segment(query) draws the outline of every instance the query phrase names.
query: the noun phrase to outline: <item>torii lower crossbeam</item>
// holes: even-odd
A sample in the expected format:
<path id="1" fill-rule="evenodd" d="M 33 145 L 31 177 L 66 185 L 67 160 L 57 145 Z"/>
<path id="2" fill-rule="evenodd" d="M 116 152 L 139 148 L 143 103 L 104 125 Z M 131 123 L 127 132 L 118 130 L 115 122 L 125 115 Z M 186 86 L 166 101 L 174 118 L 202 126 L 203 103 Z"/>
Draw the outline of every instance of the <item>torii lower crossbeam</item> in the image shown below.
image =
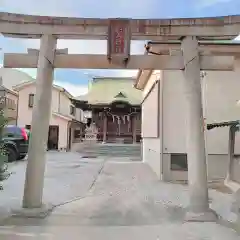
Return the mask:
<path id="1" fill-rule="evenodd" d="M 184 70 L 184 61 L 182 56 L 173 56 L 165 55 L 161 56 L 149 55 L 135 55 L 131 56 L 129 62 L 125 67 L 123 64 L 116 64 L 109 62 L 106 55 L 77 54 L 56 54 L 54 62 L 54 68 L 79 69 L 144 69 L 148 70 L 152 69 L 173 70 Z M 232 71 L 234 63 L 234 57 L 230 56 L 200 56 L 200 69 L 206 71 L 210 70 L 215 71 Z M 9 68 L 37 68 L 38 64 L 38 54 L 16 54 L 8 53 L 4 55 L 4 67 Z"/>

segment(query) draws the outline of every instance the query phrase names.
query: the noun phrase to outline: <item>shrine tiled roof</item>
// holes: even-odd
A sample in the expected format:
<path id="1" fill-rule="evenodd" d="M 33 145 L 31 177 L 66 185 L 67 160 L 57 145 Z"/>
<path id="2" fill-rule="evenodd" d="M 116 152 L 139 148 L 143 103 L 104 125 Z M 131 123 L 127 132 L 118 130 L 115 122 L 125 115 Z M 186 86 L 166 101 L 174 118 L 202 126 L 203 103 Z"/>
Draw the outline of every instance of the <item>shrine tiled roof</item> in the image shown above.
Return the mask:
<path id="1" fill-rule="evenodd" d="M 90 86 L 88 94 L 87 94 L 83 96 L 80 96 L 76 99 L 86 101 L 90 104 L 94 105 L 111 104 L 112 102 L 119 101 L 123 101 L 127 102 L 132 105 L 140 105 L 142 100 L 142 92 L 139 90 L 135 89 L 133 85 L 134 83 L 134 79 L 132 78 L 94 78 L 92 83 Z"/>

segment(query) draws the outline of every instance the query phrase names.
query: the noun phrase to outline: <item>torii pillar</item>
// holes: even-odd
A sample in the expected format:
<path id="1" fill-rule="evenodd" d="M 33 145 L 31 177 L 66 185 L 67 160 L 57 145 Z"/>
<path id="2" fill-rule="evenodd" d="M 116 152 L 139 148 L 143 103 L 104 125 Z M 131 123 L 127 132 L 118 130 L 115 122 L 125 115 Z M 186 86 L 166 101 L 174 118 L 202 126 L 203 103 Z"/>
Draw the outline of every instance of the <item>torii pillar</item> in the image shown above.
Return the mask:
<path id="1" fill-rule="evenodd" d="M 45 217 L 52 209 L 52 205 L 43 204 L 42 200 L 43 192 L 44 179 L 45 165 L 46 145 L 48 134 L 51 109 L 52 93 L 52 89 L 54 69 L 53 65 L 57 41 L 55 37 L 51 35 L 42 35 L 41 41 L 38 62 L 36 85 L 36 93 L 33 110 L 32 119 L 32 133 L 30 141 L 27 166 L 22 209 L 19 211 L 15 211 L 15 215 L 30 217 Z"/>
<path id="2" fill-rule="evenodd" d="M 184 59 L 184 71 L 185 77 L 184 86 L 186 98 L 187 110 L 186 114 L 187 138 L 186 146 L 187 144 L 188 168 L 188 181 L 190 197 L 189 202 L 189 208 L 186 217 L 186 221 L 216 221 L 217 215 L 209 208 L 208 195 L 207 167 L 206 160 L 206 155 L 203 122 L 203 115 L 201 91 L 200 66 L 198 46 L 198 41 L 196 37 L 189 36 L 183 38 L 181 46 Z"/>

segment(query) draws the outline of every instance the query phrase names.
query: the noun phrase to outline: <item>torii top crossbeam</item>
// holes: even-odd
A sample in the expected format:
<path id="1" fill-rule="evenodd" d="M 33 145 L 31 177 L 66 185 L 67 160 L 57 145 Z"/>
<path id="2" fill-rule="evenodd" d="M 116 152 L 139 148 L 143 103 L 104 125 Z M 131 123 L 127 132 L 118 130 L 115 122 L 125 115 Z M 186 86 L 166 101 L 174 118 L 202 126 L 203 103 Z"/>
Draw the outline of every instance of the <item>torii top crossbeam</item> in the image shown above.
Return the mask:
<path id="1" fill-rule="evenodd" d="M 130 40 L 152 40 L 165 41 L 164 48 L 166 49 L 166 43 L 170 40 L 179 40 L 183 37 L 190 36 L 196 36 L 198 40 L 215 39 L 232 39 L 240 34 L 240 16 L 233 16 L 206 18 L 170 19 L 144 19 L 140 20 L 130 19 L 98 19 L 76 18 L 59 17 L 35 16 L 7 13 L 0 13 L 0 32 L 5 36 L 24 38 L 41 38 L 48 35 L 55 38 L 70 39 L 108 39 L 108 55 L 90 55 L 68 54 L 57 51 L 55 53 L 53 64 L 53 68 L 60 68 L 125 69 L 164 69 L 168 70 L 179 69 L 184 69 L 184 64 L 182 56 L 169 56 L 169 52 L 164 56 L 157 57 L 158 61 L 156 61 L 156 56 L 136 55 L 131 56 L 130 51 Z M 215 48 L 217 54 L 201 56 L 200 61 L 200 68 L 203 70 L 232 70 L 233 63 L 236 52 L 235 50 L 230 51 L 229 46 L 221 54 L 217 53 L 224 47 L 212 46 L 204 44 L 203 49 Z M 31 52 L 27 54 L 4 54 L 4 67 L 21 67 L 36 68 L 38 65 L 38 52 Z M 231 46 L 232 49 L 239 46 Z"/>
<path id="2" fill-rule="evenodd" d="M 58 38 L 65 39 L 107 39 L 108 33 L 108 27 L 111 19 L 70 18 L 64 17 L 35 16 L 18 14 L 6 13 L 0 13 L 0 31 L 3 35 L 8 36 L 22 38 L 39 38 L 44 34 L 50 34 L 54 35 Z M 240 34 L 240 15 L 234 15 L 236 16 L 213 17 L 209 18 L 159 19 L 118 19 L 120 20 L 128 22 L 129 26 L 131 29 L 131 40 L 155 40 L 178 39 L 182 36 L 186 36 L 190 35 L 197 36 L 201 39 L 232 39 Z"/>

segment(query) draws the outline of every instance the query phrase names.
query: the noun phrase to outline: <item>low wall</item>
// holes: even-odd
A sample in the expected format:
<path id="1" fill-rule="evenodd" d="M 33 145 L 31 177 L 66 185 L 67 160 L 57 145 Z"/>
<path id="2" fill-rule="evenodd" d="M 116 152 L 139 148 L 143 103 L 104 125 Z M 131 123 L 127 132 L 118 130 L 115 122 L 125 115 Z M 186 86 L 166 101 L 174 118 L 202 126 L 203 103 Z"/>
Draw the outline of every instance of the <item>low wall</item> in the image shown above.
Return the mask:
<path id="1" fill-rule="evenodd" d="M 160 157 L 160 139 L 158 138 L 144 138 L 142 142 L 142 156 L 143 162 L 145 162 L 150 165 L 150 166 L 152 169 L 157 175 L 160 179 L 161 174 Z"/>
<path id="2" fill-rule="evenodd" d="M 232 176 L 231 175 L 232 180 L 240 184 L 240 156 L 236 156 L 238 157 L 235 157 L 233 161 Z"/>
<path id="3" fill-rule="evenodd" d="M 220 179 L 225 179 L 226 177 L 227 170 L 228 166 L 227 155 L 219 155 L 209 154 L 207 160 L 208 180 L 210 181 Z M 169 181 L 187 180 L 188 178 L 187 174 L 188 175 L 187 171 L 183 171 L 171 170 L 171 154 L 163 154 L 164 177 L 164 180 Z"/>
<path id="4" fill-rule="evenodd" d="M 143 161 L 147 163 L 157 175 L 160 179 L 161 174 L 160 151 L 160 138 L 145 138 L 143 141 Z M 209 154 L 207 159 L 208 177 L 209 180 L 225 179 L 226 177 L 228 166 L 228 162 L 227 155 L 221 154 Z M 181 170 L 180 171 L 176 170 L 171 170 L 171 153 L 164 153 L 163 156 L 162 170 L 163 174 L 163 180 L 168 181 L 187 180 L 188 176 L 187 175 L 187 171 Z M 235 163 L 239 165 L 235 168 L 235 172 L 236 179 L 237 177 L 240 183 L 240 159 Z"/>

